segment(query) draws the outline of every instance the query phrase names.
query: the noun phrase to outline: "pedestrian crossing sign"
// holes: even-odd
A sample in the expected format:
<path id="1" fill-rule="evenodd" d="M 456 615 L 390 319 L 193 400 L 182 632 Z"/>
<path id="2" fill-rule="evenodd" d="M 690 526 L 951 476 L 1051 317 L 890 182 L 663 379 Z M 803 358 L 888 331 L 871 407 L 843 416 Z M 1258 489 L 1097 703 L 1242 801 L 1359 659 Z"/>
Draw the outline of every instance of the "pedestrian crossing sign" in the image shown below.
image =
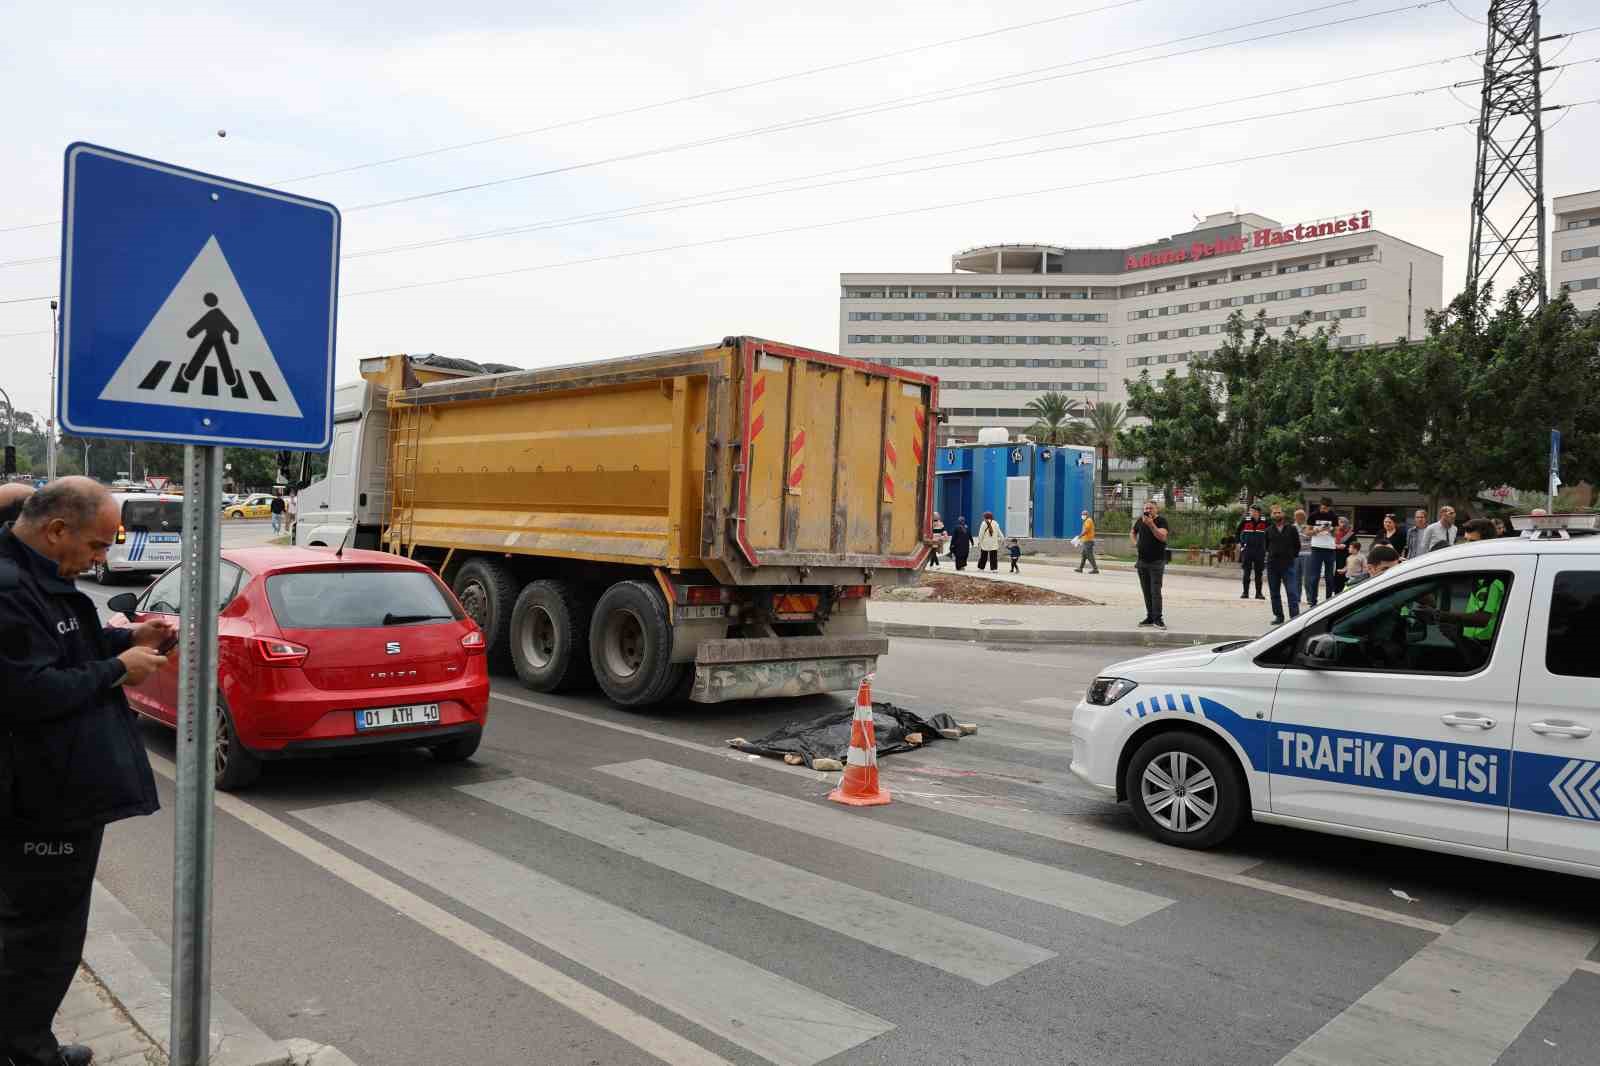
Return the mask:
<path id="1" fill-rule="evenodd" d="M 66 149 L 58 400 L 64 431 L 77 435 L 303 450 L 325 450 L 331 434 L 340 215 L 330 204 L 80 143 Z"/>

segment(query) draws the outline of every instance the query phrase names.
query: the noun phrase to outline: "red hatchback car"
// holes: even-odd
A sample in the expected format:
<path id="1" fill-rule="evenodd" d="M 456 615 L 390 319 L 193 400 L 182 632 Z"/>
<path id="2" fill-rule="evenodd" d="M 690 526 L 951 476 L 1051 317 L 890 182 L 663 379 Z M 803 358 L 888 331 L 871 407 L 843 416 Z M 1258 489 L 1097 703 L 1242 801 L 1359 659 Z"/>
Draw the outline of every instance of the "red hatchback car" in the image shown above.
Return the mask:
<path id="1" fill-rule="evenodd" d="M 445 585 L 426 567 L 388 553 L 346 549 L 340 558 L 330 549 L 266 547 L 223 550 L 218 614 L 219 694 L 216 764 L 217 787 L 228 791 L 246 786 L 258 776 L 263 760 L 346 750 L 396 746 L 426 747 L 442 762 L 464 761 L 478 749 L 488 712 L 489 685 L 482 634 Z M 181 607 L 181 566 L 164 573 L 141 594 L 126 593 L 110 600 L 114 625 L 131 625 L 155 616 L 177 616 Z M 175 658 L 167 667 L 126 694 L 136 712 L 173 727 L 177 726 L 178 668 Z"/>

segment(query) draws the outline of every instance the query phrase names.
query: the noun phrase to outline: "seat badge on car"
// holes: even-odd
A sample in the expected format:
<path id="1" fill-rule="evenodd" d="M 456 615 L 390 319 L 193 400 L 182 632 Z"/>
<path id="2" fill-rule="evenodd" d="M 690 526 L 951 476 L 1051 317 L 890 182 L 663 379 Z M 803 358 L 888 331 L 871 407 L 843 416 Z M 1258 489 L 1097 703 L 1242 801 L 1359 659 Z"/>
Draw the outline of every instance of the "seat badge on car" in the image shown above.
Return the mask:
<path id="1" fill-rule="evenodd" d="M 386 654 L 391 655 L 397 655 L 401 653 L 401 647 L 399 641 L 391 641 L 386 643 Z"/>

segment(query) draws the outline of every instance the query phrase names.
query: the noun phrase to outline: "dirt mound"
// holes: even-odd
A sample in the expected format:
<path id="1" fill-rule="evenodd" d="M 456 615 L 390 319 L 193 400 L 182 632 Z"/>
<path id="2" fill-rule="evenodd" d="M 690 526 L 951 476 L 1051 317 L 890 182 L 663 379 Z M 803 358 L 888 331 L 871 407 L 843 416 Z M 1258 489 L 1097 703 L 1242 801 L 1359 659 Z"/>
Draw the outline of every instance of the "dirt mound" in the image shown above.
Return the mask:
<path id="1" fill-rule="evenodd" d="M 933 595 L 924 602 L 979 604 L 1049 605 L 1093 605 L 1095 601 L 1081 597 L 1001 580 L 974 577 L 961 574 L 924 571 L 920 576 L 919 587 L 933 589 Z"/>

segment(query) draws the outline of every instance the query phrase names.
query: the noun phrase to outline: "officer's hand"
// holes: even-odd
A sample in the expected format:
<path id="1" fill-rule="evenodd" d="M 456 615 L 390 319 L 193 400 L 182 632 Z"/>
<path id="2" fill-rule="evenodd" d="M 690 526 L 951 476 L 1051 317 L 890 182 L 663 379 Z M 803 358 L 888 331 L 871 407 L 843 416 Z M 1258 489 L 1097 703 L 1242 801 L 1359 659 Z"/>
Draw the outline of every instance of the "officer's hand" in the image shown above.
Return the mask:
<path id="1" fill-rule="evenodd" d="M 166 657 L 147 647 L 141 646 L 134 646 L 117 656 L 126 669 L 125 685 L 139 685 L 152 676 L 168 662 Z"/>
<path id="2" fill-rule="evenodd" d="M 132 628 L 131 645 L 158 649 L 177 634 L 176 626 L 169 620 L 164 618 L 155 618 L 146 621 Z"/>
<path id="3" fill-rule="evenodd" d="M 1426 624 L 1437 624 L 1441 619 L 1441 612 L 1434 607 L 1414 606 L 1411 611 L 1412 617 Z"/>

